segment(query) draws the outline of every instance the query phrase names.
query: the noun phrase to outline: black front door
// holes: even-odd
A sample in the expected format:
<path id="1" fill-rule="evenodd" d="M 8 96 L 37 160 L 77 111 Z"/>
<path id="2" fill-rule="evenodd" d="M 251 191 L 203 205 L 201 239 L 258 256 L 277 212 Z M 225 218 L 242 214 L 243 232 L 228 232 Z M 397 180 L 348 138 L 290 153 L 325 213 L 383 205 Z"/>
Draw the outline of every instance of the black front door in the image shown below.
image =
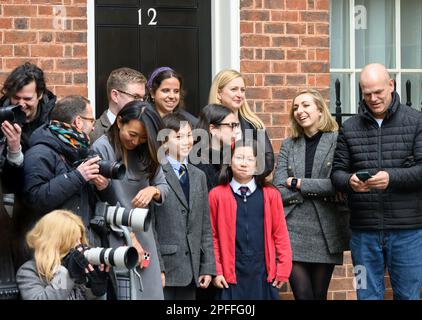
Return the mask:
<path id="1" fill-rule="evenodd" d="M 121 67 L 129 67 L 140 71 L 148 78 L 155 68 L 161 66 L 167 66 L 171 67 L 181 74 L 184 80 L 185 101 L 186 109 L 197 116 L 202 107 L 207 104 L 209 90 L 211 83 L 211 0 L 95 0 L 96 76 L 96 114 L 98 118 L 107 107 L 106 82 L 109 74 L 112 70 Z"/>

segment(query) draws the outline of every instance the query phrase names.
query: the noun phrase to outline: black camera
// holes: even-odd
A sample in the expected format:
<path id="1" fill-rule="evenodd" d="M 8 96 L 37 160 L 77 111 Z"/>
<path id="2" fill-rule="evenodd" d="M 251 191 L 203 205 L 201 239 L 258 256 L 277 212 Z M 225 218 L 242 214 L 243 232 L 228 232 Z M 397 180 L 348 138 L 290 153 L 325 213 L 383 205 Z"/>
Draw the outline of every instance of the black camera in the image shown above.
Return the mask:
<path id="1" fill-rule="evenodd" d="M 0 123 L 1 125 L 4 121 L 8 121 L 13 124 L 16 123 L 20 126 L 22 127 L 26 120 L 26 115 L 22 110 L 22 106 L 20 105 L 9 105 L 11 106 L 4 107 L 0 107 Z M 3 133 L 0 129 L 0 138 L 4 137 L 3 136 Z"/>
<path id="2" fill-rule="evenodd" d="M 126 170 L 126 166 L 122 163 L 115 161 L 102 160 L 100 159 L 97 163 L 99 166 L 99 174 L 107 178 L 112 179 L 121 179 L 125 176 Z M 76 167 L 90 159 L 94 158 L 99 155 L 92 153 L 86 158 L 82 160 L 77 161 L 73 164 L 75 168 Z"/>

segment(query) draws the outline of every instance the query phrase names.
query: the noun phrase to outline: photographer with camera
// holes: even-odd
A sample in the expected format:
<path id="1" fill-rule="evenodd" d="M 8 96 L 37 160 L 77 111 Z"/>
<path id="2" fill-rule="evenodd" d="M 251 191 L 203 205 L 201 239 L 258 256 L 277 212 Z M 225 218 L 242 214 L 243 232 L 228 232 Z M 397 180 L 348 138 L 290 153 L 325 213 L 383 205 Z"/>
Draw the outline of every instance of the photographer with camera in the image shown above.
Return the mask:
<path id="1" fill-rule="evenodd" d="M 56 96 L 47 89 L 44 77 L 44 72 L 34 64 L 26 62 L 13 70 L 7 77 L 1 89 L 0 108 L 0 156 L 1 178 L 4 196 L 7 198 L 9 214 L 12 218 L 12 227 L 10 236 L 14 255 L 13 259 L 15 272 L 22 262 L 24 253 L 20 251 L 21 245 L 26 231 L 28 210 L 23 196 L 24 174 L 23 164 L 25 153 L 29 147 L 29 139 L 35 129 L 48 122 L 56 101 Z"/>
<path id="2" fill-rule="evenodd" d="M 92 129 L 95 122 L 91 104 L 86 98 L 79 96 L 68 96 L 58 102 L 52 114 L 52 121 L 36 130 L 31 139 L 31 147 L 27 152 L 24 166 L 25 180 L 24 192 L 29 205 L 38 216 L 31 217 L 35 220 L 54 209 L 66 209 L 70 210 L 82 218 L 84 225 L 88 227 L 98 199 L 96 191 L 100 197 L 107 191 L 109 183 L 108 179 L 99 174 L 99 156 L 92 157 L 75 166 L 81 159 L 86 159 L 89 154 L 90 141 L 88 136 Z M 90 237 L 94 235 L 89 233 Z M 90 242 L 94 241 L 90 238 Z"/>
<path id="3" fill-rule="evenodd" d="M 1 91 L 3 96 L 0 100 L 0 109 L 11 106 L 21 106 L 21 110 L 25 115 L 25 119 L 19 124 L 22 129 L 21 138 L 22 152 L 25 153 L 29 146 L 29 141 L 30 137 L 35 130 L 42 125 L 49 122 L 51 114 L 56 101 L 56 96 L 47 89 L 44 77 L 44 73 L 39 67 L 27 61 L 25 64 L 19 66 L 12 71 L 4 83 Z M 18 133 L 19 129 L 14 126 L 14 130 L 15 140 Z M 5 128 L 2 124 L 2 131 L 6 136 Z M 11 127 L 7 126 L 9 130 L 13 131 Z"/>
<path id="4" fill-rule="evenodd" d="M 102 264 L 93 266 L 86 258 L 84 252 L 88 244 L 83 223 L 79 217 L 69 211 L 63 210 L 56 210 L 47 214 L 37 222 L 33 229 L 27 234 L 27 243 L 34 251 L 34 257 L 21 266 L 16 275 L 19 289 L 23 300 L 78 300 L 105 299 L 106 297 L 108 275 L 109 267 Z"/>

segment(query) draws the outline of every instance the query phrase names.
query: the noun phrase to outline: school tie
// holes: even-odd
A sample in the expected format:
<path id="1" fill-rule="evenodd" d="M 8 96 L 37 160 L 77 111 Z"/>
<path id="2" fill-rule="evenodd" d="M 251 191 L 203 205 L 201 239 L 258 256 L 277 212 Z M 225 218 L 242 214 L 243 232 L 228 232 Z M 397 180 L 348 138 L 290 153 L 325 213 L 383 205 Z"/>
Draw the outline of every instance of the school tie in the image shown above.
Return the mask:
<path id="1" fill-rule="evenodd" d="M 188 176 L 187 169 L 185 164 L 182 164 L 179 169 L 179 180 L 187 201 L 189 204 L 189 181 Z"/>
<path id="2" fill-rule="evenodd" d="M 249 189 L 247 186 L 241 186 L 240 188 L 239 186 L 239 191 L 240 191 L 242 198 L 243 196 L 243 201 L 246 202 L 247 202 L 247 198 L 246 195 Z"/>
<path id="3" fill-rule="evenodd" d="M 187 171 L 186 166 L 185 164 L 182 164 L 179 169 L 179 179 L 181 183 L 182 184 L 186 182 L 187 175 L 186 172 Z"/>

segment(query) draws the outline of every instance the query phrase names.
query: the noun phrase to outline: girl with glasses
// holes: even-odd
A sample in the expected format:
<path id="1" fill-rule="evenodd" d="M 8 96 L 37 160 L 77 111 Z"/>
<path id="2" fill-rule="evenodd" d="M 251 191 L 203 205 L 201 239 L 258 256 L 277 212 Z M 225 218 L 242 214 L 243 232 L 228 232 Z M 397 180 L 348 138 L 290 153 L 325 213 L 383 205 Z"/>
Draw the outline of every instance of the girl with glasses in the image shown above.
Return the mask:
<path id="1" fill-rule="evenodd" d="M 209 198 L 217 276 L 213 279 L 213 284 L 220 289 L 218 297 L 223 300 L 278 300 L 280 287 L 288 281 L 292 264 L 290 243 L 283 211 L 282 201 L 279 193 L 276 189 L 265 182 L 265 176 L 257 174 L 257 146 L 254 140 L 240 140 L 235 144 L 230 165 L 224 165 L 221 172 L 219 185 L 210 191 Z"/>

